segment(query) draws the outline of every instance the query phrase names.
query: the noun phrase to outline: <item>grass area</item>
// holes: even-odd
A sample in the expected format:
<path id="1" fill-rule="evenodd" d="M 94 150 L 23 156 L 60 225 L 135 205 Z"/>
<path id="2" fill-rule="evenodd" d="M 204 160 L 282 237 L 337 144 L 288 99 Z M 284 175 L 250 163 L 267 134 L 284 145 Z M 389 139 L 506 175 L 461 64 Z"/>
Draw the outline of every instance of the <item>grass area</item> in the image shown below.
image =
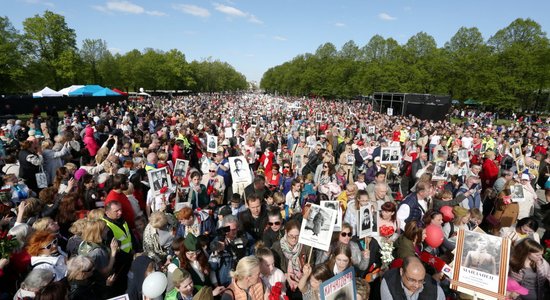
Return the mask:
<path id="1" fill-rule="evenodd" d="M 512 120 L 504 119 L 497 119 L 494 123 L 494 125 L 500 125 L 509 126 L 509 125 L 514 122 Z M 464 118 L 451 118 L 451 124 L 461 124 L 463 123 L 468 119 Z"/>
<path id="2" fill-rule="evenodd" d="M 19 114 L 18 113 L 17 118 L 23 121 L 25 121 L 31 118 L 34 115 L 31 113 L 27 114 Z M 65 111 L 58 111 L 58 114 L 59 118 L 63 118 L 65 114 Z M 48 117 L 47 116 L 46 112 L 42 112 L 41 115 L 42 118 Z"/>

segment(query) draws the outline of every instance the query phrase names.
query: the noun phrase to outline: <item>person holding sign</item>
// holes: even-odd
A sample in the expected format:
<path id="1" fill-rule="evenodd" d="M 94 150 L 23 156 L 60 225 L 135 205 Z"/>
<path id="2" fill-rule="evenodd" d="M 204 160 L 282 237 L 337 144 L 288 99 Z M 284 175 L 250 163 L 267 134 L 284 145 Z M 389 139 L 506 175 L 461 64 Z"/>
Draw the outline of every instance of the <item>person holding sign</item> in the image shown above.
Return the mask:
<path id="1" fill-rule="evenodd" d="M 381 292 L 381 299 L 388 300 L 412 299 L 433 300 L 444 300 L 445 296 L 441 287 L 427 274 L 424 266 L 418 258 L 413 256 L 409 256 L 404 259 L 402 267 L 398 269 L 392 269 L 385 273 L 381 285 L 380 294 Z"/>
<path id="2" fill-rule="evenodd" d="M 311 264 L 306 264 L 303 269 L 304 273 L 302 278 L 299 283 L 299 288 L 302 293 L 302 300 L 309 300 L 320 299 L 320 286 L 322 282 L 327 280 L 334 276 L 333 275 L 332 271 L 328 268 L 326 264 L 321 264 L 317 265 L 312 269 Z"/>
<path id="3" fill-rule="evenodd" d="M 289 288 L 287 291 L 287 295 L 292 296 L 292 292 L 297 292 L 298 284 L 303 275 L 302 270 L 304 261 L 306 257 L 307 253 L 311 253 L 309 247 L 297 242 L 300 235 L 300 224 L 295 220 L 290 220 L 285 226 L 285 235 L 278 241 L 274 242 L 272 249 L 274 253 L 275 265 L 277 267 L 287 274 L 287 283 Z M 312 257 L 308 259 L 315 261 Z"/>

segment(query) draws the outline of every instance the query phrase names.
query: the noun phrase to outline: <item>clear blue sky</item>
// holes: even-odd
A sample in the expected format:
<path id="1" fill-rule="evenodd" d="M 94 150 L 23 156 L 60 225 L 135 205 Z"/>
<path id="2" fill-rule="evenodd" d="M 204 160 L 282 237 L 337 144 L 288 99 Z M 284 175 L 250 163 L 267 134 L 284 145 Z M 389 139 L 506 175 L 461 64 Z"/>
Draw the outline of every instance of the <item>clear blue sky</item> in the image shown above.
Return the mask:
<path id="1" fill-rule="evenodd" d="M 322 43 L 331 42 L 339 49 L 346 42 L 353 39 L 359 47 L 364 46 L 374 34 L 379 34 L 386 38 L 391 37 L 403 44 L 414 34 L 423 31 L 434 37 L 439 46 L 443 46 L 461 27 L 477 27 L 486 39 L 518 18 L 531 18 L 540 24 L 545 32 L 550 29 L 550 0 L 525 1 L 511 0 L 425 0 L 238 0 L 203 1 L 199 0 L 131 0 L 127 1 L 111 0 L 1 0 L 0 15 L 7 16 L 15 27 L 22 32 L 22 20 L 48 10 L 65 16 L 67 24 L 76 31 L 79 48 L 83 39 L 104 39 L 112 52 L 124 53 L 133 49 L 153 48 L 163 50 L 178 49 L 184 53 L 188 61 L 210 58 L 227 62 L 249 79 L 259 81 L 268 68 L 281 64 L 300 54 L 313 53 Z"/>

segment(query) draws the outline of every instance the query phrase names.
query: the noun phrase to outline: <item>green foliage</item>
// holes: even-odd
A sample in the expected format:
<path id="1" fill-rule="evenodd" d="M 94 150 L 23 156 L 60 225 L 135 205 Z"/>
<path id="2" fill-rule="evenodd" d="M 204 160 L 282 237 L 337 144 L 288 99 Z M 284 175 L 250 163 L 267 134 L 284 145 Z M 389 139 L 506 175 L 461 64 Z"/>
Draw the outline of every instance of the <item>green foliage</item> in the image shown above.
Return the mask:
<path id="1" fill-rule="evenodd" d="M 0 91 L 4 90 L 10 92 L 17 90 L 19 82 L 23 75 L 23 58 L 21 54 L 21 39 L 19 34 L 12 25 L 7 17 L 0 17 Z"/>
<path id="2" fill-rule="evenodd" d="M 25 19 L 23 23 L 24 32 L 20 34 L 15 30 L 7 17 L 0 17 L 0 93 L 30 92 L 48 86 L 54 89 L 59 89 L 74 84 L 97 84 L 133 91 L 143 88 L 149 90 L 164 90 L 223 91 L 245 90 L 249 87 L 244 75 L 238 72 L 227 63 L 218 61 L 187 62 L 184 53 L 174 48 L 167 52 L 149 48 L 142 51 L 135 49 L 124 54 L 114 54 L 109 51 L 106 41 L 99 39 L 84 39 L 80 49 L 76 48 L 76 32 L 68 26 L 63 16 L 46 10 L 43 15 L 38 15 Z"/>
<path id="3" fill-rule="evenodd" d="M 313 95 L 322 97 L 345 98 L 382 91 L 389 92 L 448 94 L 454 99 L 465 100 L 470 98 L 478 100 L 487 107 L 502 109 L 543 110 L 549 107 L 548 91 L 550 87 L 550 46 L 546 34 L 535 21 L 528 19 L 517 19 L 486 41 L 477 28 L 460 28 L 452 38 L 439 49 L 434 39 L 427 33 L 421 32 L 413 36 L 404 44 L 400 45 L 392 38 L 385 39 L 379 35 L 373 36 L 365 46 L 359 48 L 353 40 L 345 43 L 339 52 L 332 43 L 321 44 L 314 54 L 300 55 L 289 61 L 268 70 L 261 79 L 261 87 L 267 91 L 293 95 Z"/>

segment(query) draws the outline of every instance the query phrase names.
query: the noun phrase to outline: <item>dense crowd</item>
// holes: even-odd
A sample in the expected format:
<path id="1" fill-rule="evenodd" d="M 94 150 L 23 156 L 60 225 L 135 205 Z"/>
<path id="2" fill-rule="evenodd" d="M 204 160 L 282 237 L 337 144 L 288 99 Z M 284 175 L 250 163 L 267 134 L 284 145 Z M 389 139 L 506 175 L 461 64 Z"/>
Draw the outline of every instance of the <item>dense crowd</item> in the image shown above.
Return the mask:
<path id="1" fill-rule="evenodd" d="M 550 266 L 543 256 L 550 242 L 550 217 L 546 217 L 550 195 L 550 120 L 532 116 L 497 125 L 493 114 L 458 109 L 453 113 L 465 119 L 461 122 L 421 120 L 412 116 L 391 116 L 374 111 L 370 103 L 303 99 L 252 94 L 236 95 L 211 94 L 171 98 L 156 98 L 69 109 L 62 118 L 52 111 L 45 118 L 37 108 L 29 120 L 7 120 L 0 131 L 1 183 L 0 299 L 106 299 L 125 294 L 132 300 L 146 298 L 183 299 L 320 299 L 320 285 L 350 267 L 354 268 L 357 299 L 469 299 L 451 288 L 447 275 L 424 258 L 426 253 L 451 265 L 459 231 L 483 230 L 488 234 L 512 239 L 512 246 L 507 277 L 509 299 L 549 299 Z M 332 235 L 328 252 L 299 243 L 304 217 L 320 201 L 338 201 L 339 225 Z M 482 240 L 468 258 L 467 265 L 494 273 L 495 263 Z M 435 226 L 444 234 L 441 245 L 432 244 L 427 229 Z M 150 180 L 151 174 L 165 167 L 172 183 Z M 307 232 L 319 233 L 325 226 L 316 216 Z M 177 161 L 185 160 L 188 166 L 183 174 L 174 172 Z M 365 226 L 372 227 L 367 236 L 362 235 Z M 513 201 L 516 193 L 521 193 L 522 201 Z M 376 217 L 359 215 L 366 210 Z M 387 147 L 397 152 L 384 152 Z"/>

